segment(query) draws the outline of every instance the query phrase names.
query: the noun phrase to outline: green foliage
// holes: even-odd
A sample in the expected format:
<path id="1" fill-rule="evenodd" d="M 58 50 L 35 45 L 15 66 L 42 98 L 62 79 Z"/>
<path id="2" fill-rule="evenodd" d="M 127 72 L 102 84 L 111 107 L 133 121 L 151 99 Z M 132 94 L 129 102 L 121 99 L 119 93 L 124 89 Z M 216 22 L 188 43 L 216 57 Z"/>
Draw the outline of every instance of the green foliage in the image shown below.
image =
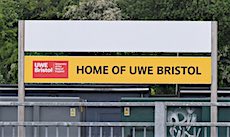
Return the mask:
<path id="1" fill-rule="evenodd" d="M 172 92 L 176 90 L 176 85 L 169 84 L 165 84 L 163 85 L 154 85 L 150 86 L 150 95 L 149 93 L 150 96 L 161 95 L 166 95 L 164 94 L 170 95 L 174 95 L 175 93 L 176 92 Z"/>
<path id="2" fill-rule="evenodd" d="M 19 0 L 18 3 L 20 11 L 20 19 L 34 20 L 43 19 L 52 20 L 59 19 L 63 16 L 63 12 L 65 7 L 71 5 L 78 3 L 78 0 Z"/>
<path id="3" fill-rule="evenodd" d="M 89 1 L 81 1 L 78 5 L 74 5 L 68 6 L 64 15 L 64 18 L 68 19 L 87 20 L 120 20 L 122 19 L 121 12 L 114 0 L 91 0 Z"/>
<path id="4" fill-rule="evenodd" d="M 0 1 L 0 63 L 0 83 L 16 83 L 17 79 L 17 27 L 17 23 L 18 13 L 17 15 L 18 10 L 17 7 L 16 2 L 12 1 Z"/>
<path id="5" fill-rule="evenodd" d="M 224 45 L 220 51 L 219 49 L 218 60 L 219 60 L 218 73 L 221 77 L 220 79 L 219 77 L 219 85 L 221 85 L 223 87 L 229 87 L 230 83 L 229 85 L 230 81 L 230 45 Z"/>

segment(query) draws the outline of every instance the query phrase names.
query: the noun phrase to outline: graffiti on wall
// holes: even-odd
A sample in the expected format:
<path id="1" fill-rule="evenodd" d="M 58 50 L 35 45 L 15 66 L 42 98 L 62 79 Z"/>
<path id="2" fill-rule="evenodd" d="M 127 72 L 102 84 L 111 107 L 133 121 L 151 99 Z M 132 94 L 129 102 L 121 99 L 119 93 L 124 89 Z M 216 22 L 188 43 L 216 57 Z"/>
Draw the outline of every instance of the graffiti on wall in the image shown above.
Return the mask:
<path id="1" fill-rule="evenodd" d="M 179 108 L 172 110 L 168 111 L 168 118 L 167 116 L 168 122 L 179 123 L 187 123 L 196 122 L 197 120 L 197 116 L 194 109 L 190 107 L 186 107 L 188 108 Z M 196 129 L 196 128 L 189 126 L 172 126 L 174 127 L 170 127 L 169 132 L 171 137 L 198 137 L 200 136 L 201 128 Z"/>

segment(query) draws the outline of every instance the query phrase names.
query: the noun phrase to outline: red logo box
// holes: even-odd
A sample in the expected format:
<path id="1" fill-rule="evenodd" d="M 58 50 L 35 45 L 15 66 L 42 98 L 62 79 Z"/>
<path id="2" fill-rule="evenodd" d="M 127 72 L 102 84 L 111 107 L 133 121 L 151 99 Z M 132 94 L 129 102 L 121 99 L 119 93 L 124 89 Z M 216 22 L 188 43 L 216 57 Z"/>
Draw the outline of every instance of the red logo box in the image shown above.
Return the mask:
<path id="1" fill-rule="evenodd" d="M 33 61 L 33 78 L 68 78 L 68 61 Z"/>

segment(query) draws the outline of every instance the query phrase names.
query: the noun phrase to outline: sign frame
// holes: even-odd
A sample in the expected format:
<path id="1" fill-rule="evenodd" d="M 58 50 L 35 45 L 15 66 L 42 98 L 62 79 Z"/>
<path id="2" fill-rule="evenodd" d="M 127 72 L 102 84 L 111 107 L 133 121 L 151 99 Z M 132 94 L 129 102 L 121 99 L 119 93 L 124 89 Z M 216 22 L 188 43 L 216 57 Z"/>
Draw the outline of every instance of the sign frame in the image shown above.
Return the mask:
<path id="1" fill-rule="evenodd" d="M 25 100 L 24 101 L 25 97 L 24 76 L 24 55 L 25 49 L 24 51 L 25 43 L 25 22 L 24 20 L 20 20 L 18 26 L 19 24 L 18 39 L 18 63 L 19 61 L 18 68 L 18 102 L 23 104 Z M 217 103 L 217 47 L 218 43 L 217 42 L 217 28 L 218 30 L 217 24 L 218 26 L 217 21 L 212 21 L 211 24 L 211 48 L 212 68 L 212 73 L 211 92 L 211 103 L 213 103 L 213 104 Z M 21 105 L 23 106 L 18 106 L 18 122 L 21 123 L 25 122 L 25 106 Z M 211 107 L 211 123 L 216 123 L 217 121 L 217 106 L 213 105 Z M 25 129 L 23 126 L 19 126 L 18 129 L 18 137 L 25 137 Z M 217 127 L 211 127 L 211 137 L 215 137 L 217 134 Z"/>

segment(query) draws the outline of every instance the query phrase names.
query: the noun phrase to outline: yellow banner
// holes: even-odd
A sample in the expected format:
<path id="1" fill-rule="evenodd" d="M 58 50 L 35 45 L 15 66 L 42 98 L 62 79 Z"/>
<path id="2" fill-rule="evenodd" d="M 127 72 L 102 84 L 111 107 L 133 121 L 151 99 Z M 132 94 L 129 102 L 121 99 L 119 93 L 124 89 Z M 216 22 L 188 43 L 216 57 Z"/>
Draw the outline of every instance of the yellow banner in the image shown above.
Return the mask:
<path id="1" fill-rule="evenodd" d="M 95 56 L 25 56 L 25 83 L 95 83 L 126 84 L 211 84 L 211 57 L 137 57 L 105 56 L 101 57 Z"/>

